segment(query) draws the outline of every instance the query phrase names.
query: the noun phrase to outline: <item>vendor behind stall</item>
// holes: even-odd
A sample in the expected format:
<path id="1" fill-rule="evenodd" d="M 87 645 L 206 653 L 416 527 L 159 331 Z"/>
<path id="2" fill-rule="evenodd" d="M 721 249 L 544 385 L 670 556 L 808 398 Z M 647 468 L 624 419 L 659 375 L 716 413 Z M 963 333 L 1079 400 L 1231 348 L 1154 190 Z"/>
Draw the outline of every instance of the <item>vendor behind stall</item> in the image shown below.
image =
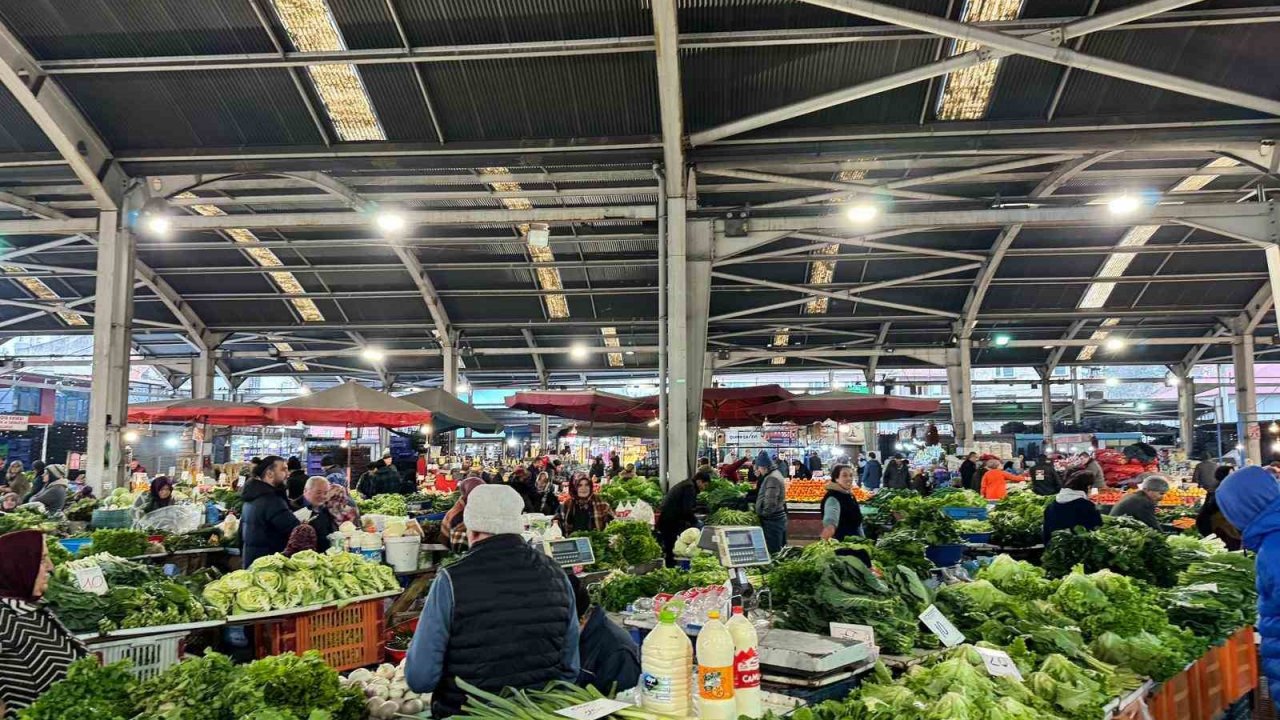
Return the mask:
<path id="1" fill-rule="evenodd" d="M 463 521 L 467 501 L 472 492 L 479 487 L 485 485 L 483 479 L 473 476 L 465 479 L 459 484 L 460 496 L 454 505 L 446 514 L 442 521 L 441 526 L 442 533 L 448 538 L 448 543 L 455 552 L 464 551 L 467 547 L 467 529 Z"/>
<path id="2" fill-rule="evenodd" d="M 174 504 L 173 493 L 174 482 L 166 476 L 161 475 L 153 479 L 147 492 L 139 495 L 134 504 L 142 513 L 147 514 Z"/>
<path id="3" fill-rule="evenodd" d="M 27 499 L 28 503 L 39 503 L 43 505 L 50 516 L 60 513 L 65 506 L 69 495 L 69 483 L 67 479 L 67 469 L 65 465 L 57 464 L 47 465 L 44 471 L 45 480 L 42 488 Z"/>
<path id="4" fill-rule="evenodd" d="M 1167 477 L 1156 473 L 1145 473 L 1136 478 L 1140 483 L 1138 491 L 1128 494 L 1113 507 L 1110 516 L 1115 517 L 1128 517 L 1139 521 L 1156 530 L 1161 530 L 1161 525 L 1156 514 L 1157 505 L 1169 489 L 1169 481 Z"/>
<path id="5" fill-rule="evenodd" d="M 661 503 L 657 528 L 661 537 L 664 556 L 668 567 L 672 567 L 676 564 L 673 552 L 677 539 L 682 532 L 697 525 L 695 510 L 698 494 L 705 490 L 711 479 L 710 471 L 703 470 L 696 473 L 691 480 L 682 481 L 671 487 Z"/>
<path id="6" fill-rule="evenodd" d="M 826 484 L 827 491 L 822 503 L 822 524 L 821 539 L 842 541 L 848 537 L 863 535 L 861 508 L 852 495 L 853 479 L 853 469 L 846 465 L 837 465 L 832 468 L 833 481 Z"/>
<path id="7" fill-rule="evenodd" d="M 9 718 L 28 707 L 55 683 L 65 678 L 70 664 L 86 655 L 86 647 L 70 633 L 40 599 L 47 586 L 49 574 L 53 568 L 42 532 L 26 530 L 0 536 L 0 717 Z"/>
<path id="8" fill-rule="evenodd" d="M 592 479 L 579 473 L 571 484 L 570 499 L 562 505 L 554 521 L 566 537 L 576 532 L 591 531 L 603 531 L 614 516 L 611 506 L 604 500 L 595 494 Z"/>

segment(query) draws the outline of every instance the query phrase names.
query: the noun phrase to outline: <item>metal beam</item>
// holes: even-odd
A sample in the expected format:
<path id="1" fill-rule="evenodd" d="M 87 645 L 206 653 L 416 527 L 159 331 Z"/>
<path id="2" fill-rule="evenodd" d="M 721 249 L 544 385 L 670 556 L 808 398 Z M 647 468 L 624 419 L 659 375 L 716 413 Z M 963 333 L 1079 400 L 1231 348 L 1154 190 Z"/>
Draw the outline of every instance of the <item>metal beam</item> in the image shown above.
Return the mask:
<path id="1" fill-rule="evenodd" d="M 955 196 L 896 189 L 885 186 L 878 186 L 868 181 L 842 182 L 796 177 L 771 173 L 717 167 L 705 168 L 699 166 L 695 169 L 699 173 L 748 180 L 752 180 L 836 191 L 822 197 L 861 194 L 884 194 L 913 199 L 937 201 L 967 201 L 971 199 Z"/>
<path id="2" fill-rule="evenodd" d="M 979 45 L 1158 88 L 1172 92 L 1251 109 L 1280 117 L 1280 101 L 1273 100 L 1103 58 L 1088 55 L 1063 47 L 1055 47 L 923 13 L 885 5 L 867 0 L 801 0 L 807 3 L 896 25 L 912 28 Z M 1104 22 L 1110 13 L 1074 23 L 1077 27 L 1090 23 Z"/>
<path id="3" fill-rule="evenodd" d="M 959 317 L 954 313 L 935 309 L 889 302 L 865 297 L 863 293 L 914 282 L 924 279 L 971 270 L 980 266 L 977 262 L 966 265 L 958 266 L 901 278 L 872 283 L 840 292 L 832 292 L 804 286 L 800 286 L 712 271 L 712 276 L 748 284 L 800 293 L 804 295 L 861 302 L 942 317 Z M 716 316 L 712 320 L 727 319 L 761 311 L 766 308 L 756 308 L 750 310 Z M 808 297 L 785 303 L 767 306 L 769 310 L 808 302 Z"/>
<path id="4" fill-rule="evenodd" d="M 551 222 L 584 222 L 604 220 L 653 220 L 657 216 L 652 205 L 624 205 L 597 207 L 536 208 L 525 210 L 470 210 L 408 211 L 401 213 L 408 225 L 456 225 L 504 223 Z M 193 230 L 222 230 L 234 228 L 258 229 L 322 227 L 368 227 L 372 219 L 367 214 L 355 212 L 329 212 L 325 213 L 271 213 L 212 216 L 181 216 L 172 218 L 171 227 L 174 231 Z M 18 224 L 32 221 L 0 221 L 0 233 L 6 232 L 11 223 L 20 228 Z M 56 229 L 40 228 L 40 232 L 60 232 Z"/>
<path id="5" fill-rule="evenodd" d="M 56 81 L 46 75 L 35 58 L 29 53 L 9 27 L 0 21 L 0 82 L 44 133 L 102 210 L 117 210 L 120 206 L 127 181 L 127 177 L 113 156 L 111 151 L 75 103 Z"/>
<path id="6" fill-rule="evenodd" d="M 925 65 L 760 113 L 692 134 L 689 141 L 694 145 L 701 145 L 827 108 L 941 76 L 1005 56 L 1011 53 L 994 53 L 985 47 L 954 56 Z M 1200 0 L 1154 0 L 1099 16 L 1076 21 L 1030 36 L 1025 42 L 1058 44 L 1062 39 L 1077 37 L 1194 3 Z M 845 9 L 828 3 L 814 2 L 835 9 Z M 922 28 L 930 33 L 934 30 Z"/>

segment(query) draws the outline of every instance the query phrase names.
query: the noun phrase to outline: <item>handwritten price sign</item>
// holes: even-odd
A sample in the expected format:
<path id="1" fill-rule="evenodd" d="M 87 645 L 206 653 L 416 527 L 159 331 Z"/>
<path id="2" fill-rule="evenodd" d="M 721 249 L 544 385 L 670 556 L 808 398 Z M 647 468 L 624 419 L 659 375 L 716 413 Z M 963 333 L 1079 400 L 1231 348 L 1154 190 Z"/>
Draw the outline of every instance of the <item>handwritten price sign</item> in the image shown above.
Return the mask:
<path id="1" fill-rule="evenodd" d="M 97 566 L 88 566 L 90 567 L 78 568 L 74 571 L 75 579 L 81 590 L 98 595 L 105 595 L 109 589 L 108 584 L 104 576 L 101 568 Z"/>

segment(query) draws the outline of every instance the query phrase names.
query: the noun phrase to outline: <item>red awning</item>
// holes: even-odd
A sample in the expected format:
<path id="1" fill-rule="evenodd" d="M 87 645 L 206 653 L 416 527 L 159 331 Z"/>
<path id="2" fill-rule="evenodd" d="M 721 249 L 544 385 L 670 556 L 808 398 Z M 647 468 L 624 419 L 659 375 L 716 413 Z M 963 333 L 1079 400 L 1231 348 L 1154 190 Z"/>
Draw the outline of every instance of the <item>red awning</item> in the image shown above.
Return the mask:
<path id="1" fill-rule="evenodd" d="M 802 395 L 756 407 L 752 412 L 759 422 L 791 422 L 799 424 L 807 424 L 829 420 L 840 422 L 886 421 L 936 413 L 940 406 L 940 401 L 900 396 L 888 396 L 866 395 L 843 392 L 829 392 L 815 395 Z"/>
<path id="2" fill-rule="evenodd" d="M 286 425 L 301 422 L 308 425 L 397 428 L 431 423 L 431 413 L 423 408 L 385 393 L 374 390 L 355 382 L 349 382 L 312 394 L 295 398 L 270 407 L 278 423 Z"/>
<path id="3" fill-rule="evenodd" d="M 518 392 L 506 399 L 507 407 L 533 413 L 589 422 L 630 423 L 641 423 L 657 418 L 657 408 L 653 398 L 634 398 L 593 390 L 577 391 L 532 391 Z"/>
<path id="4" fill-rule="evenodd" d="M 209 399 L 180 398 L 132 405 L 128 408 L 128 423 L 204 423 L 223 426 L 248 426 L 273 424 L 272 408 L 254 403 L 243 403 Z"/>
<path id="5" fill-rule="evenodd" d="M 716 427 L 733 427 L 759 424 L 759 420 L 753 415 L 753 411 L 760 406 L 791 398 L 795 396 L 778 384 L 765 385 L 736 388 L 708 388 L 703 391 L 702 400 L 703 411 L 702 418 L 709 425 Z"/>

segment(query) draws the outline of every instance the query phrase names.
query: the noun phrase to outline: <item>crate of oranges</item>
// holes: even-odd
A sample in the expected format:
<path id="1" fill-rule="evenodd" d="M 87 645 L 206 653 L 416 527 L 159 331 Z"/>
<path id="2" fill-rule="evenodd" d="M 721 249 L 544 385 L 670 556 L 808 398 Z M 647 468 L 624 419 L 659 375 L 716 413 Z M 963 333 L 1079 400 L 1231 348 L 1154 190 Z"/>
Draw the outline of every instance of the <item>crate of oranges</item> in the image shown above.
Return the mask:
<path id="1" fill-rule="evenodd" d="M 826 482 L 817 480 L 791 480 L 787 486 L 785 497 L 786 501 L 811 503 L 823 501 L 826 491 Z"/>

